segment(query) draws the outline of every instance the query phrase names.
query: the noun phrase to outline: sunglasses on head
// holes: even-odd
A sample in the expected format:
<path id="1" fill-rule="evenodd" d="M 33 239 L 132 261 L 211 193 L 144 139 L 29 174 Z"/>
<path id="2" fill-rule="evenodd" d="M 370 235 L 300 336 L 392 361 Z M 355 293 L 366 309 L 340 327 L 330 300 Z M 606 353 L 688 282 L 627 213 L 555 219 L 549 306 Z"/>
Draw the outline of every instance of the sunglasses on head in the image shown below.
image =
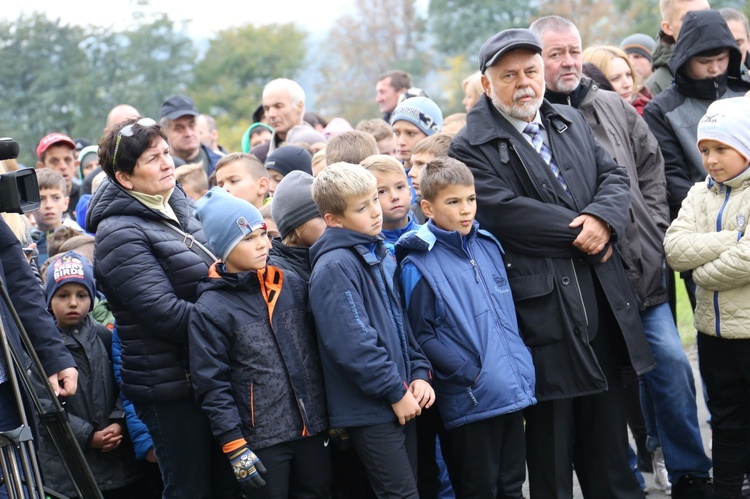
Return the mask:
<path id="1" fill-rule="evenodd" d="M 113 161 L 113 170 L 117 171 L 116 159 L 119 146 L 123 136 L 128 137 L 133 136 L 134 132 L 134 127 L 137 125 L 145 128 L 156 124 L 155 120 L 148 118 L 142 118 L 136 122 L 128 125 L 122 128 L 117 135 L 114 153 L 112 163 Z"/>

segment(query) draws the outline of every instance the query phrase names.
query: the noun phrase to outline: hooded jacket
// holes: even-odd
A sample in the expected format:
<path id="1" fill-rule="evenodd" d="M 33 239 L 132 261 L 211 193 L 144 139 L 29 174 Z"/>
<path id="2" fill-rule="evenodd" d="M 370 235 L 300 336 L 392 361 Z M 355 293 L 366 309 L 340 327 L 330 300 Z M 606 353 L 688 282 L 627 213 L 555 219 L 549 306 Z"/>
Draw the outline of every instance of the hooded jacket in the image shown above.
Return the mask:
<path id="1" fill-rule="evenodd" d="M 188 356 L 188 321 L 195 302 L 198 281 L 209 273 L 206 263 L 162 223 L 178 224 L 163 214 L 147 207 L 114 182 L 106 181 L 94 194 L 89 208 L 87 225 L 96 232 L 95 255 L 95 278 L 105 295 L 114 314 L 122 347 L 122 391 L 132 402 L 161 403 L 192 398 Z M 181 187 L 176 187 L 168 200 L 183 230 L 205 245 L 205 239 L 199 221 L 192 216 L 188 199 Z"/>
<path id="2" fill-rule="evenodd" d="M 578 100 L 570 103 L 582 112 L 596 139 L 612 157 L 616 163 L 626 168 L 630 183 L 631 202 L 625 232 L 619 240 L 623 258 L 631 282 L 634 287 L 641 309 L 666 302 L 668 297 L 665 285 L 665 262 L 663 244 L 664 233 L 669 225 L 669 212 L 667 204 L 666 183 L 664 176 L 664 162 L 659 146 L 644 120 L 638 115 L 636 110 L 616 93 L 600 89 L 590 78 L 583 76 L 579 85 Z M 546 92 L 550 97 L 559 100 L 561 94 Z"/>
<path id="3" fill-rule="evenodd" d="M 695 327 L 700 333 L 730 339 L 750 339 L 750 286 L 748 282 L 748 270 L 750 266 L 750 237 L 745 235 L 750 205 L 750 169 L 746 169 L 743 173 L 722 183 L 715 182 L 710 177 L 692 187 L 677 218 L 668 229 L 664 243 L 669 263 L 677 271 L 693 270 L 692 276 L 696 283 L 696 296 Z"/>
<path id="4" fill-rule="evenodd" d="M 402 267 L 401 277 L 408 310 L 415 337 L 434 368 L 434 381 L 440 414 L 447 429 L 520 410 L 534 403 L 534 368 L 529 350 L 519 335 L 513 300 L 502 258 L 502 249 L 498 241 L 487 232 L 479 230 L 477 222 L 465 238 L 457 231 L 449 232 L 442 230 L 431 221 L 403 237 L 396 244 L 396 253 Z"/>
<path id="5" fill-rule="evenodd" d="M 221 445 L 244 437 L 252 449 L 256 450 L 321 432 L 328 427 L 322 372 L 316 339 L 307 304 L 307 287 L 305 282 L 292 272 L 284 272 L 272 265 L 256 272 L 228 273 L 222 264 L 215 264 L 212 273 L 199 284 L 197 301 L 189 325 L 191 370 L 196 396 L 210 420 L 213 432 Z"/>
<path id="6" fill-rule="evenodd" d="M 644 110 L 644 118 L 659 144 L 663 152 L 671 220 L 676 217 L 681 204 L 692 185 L 704 179 L 706 174 L 696 143 L 698 123 L 712 102 L 719 99 L 741 96 L 750 89 L 750 84 L 741 80 L 740 73 L 741 54 L 729 29 L 720 14 L 716 10 L 692 11 L 686 15 L 669 63 L 674 75 L 674 85 L 654 97 Z M 723 48 L 729 49 L 729 62 L 727 72 L 717 77 L 697 80 L 689 78 L 685 72 L 685 67 L 690 58 L 703 52 Z"/>
<path id="7" fill-rule="evenodd" d="M 671 86 L 673 81 L 673 74 L 669 66 L 669 61 L 672 53 L 674 42 L 673 38 L 666 35 L 662 32 L 659 34 L 661 39 L 652 55 L 652 66 L 653 72 L 647 79 L 644 85 L 648 88 L 654 97 Z M 665 36 L 671 41 L 668 45 L 663 40 Z"/>
<path id="8" fill-rule="evenodd" d="M 606 379 L 590 344 L 598 330 L 597 309 L 601 300 L 611 308 L 624 339 L 632 366 L 640 375 L 653 368 L 654 362 L 642 328 L 637 301 L 617 250 L 606 263 L 599 263 L 603 255 L 587 255 L 573 246 L 578 230 L 569 229 L 569 223 L 580 214 L 595 215 L 609 224 L 614 238 L 625 232 L 630 201 L 627 172 L 616 164 L 596 140 L 580 112 L 568 106 L 555 106 L 544 100 L 540 110 L 552 152 L 567 182 L 571 194 L 564 191 L 541 156 L 495 108 L 486 96 L 482 96 L 467 117 L 467 124 L 452 141 L 448 155 L 464 162 L 474 174 L 477 197 L 477 219 L 481 226 L 503 241 L 506 266 L 522 337 L 531 350 L 536 372 L 536 396 L 539 401 L 575 397 L 607 390 Z"/>
<path id="9" fill-rule="evenodd" d="M 310 284 L 310 302 L 317 327 L 331 427 L 358 427 L 390 423 L 398 420 L 391 406 L 403 398 L 411 382 L 417 379 L 429 381 L 430 365 L 414 339 L 403 309 L 400 291 L 394 279 L 396 265 L 395 258 L 384 245 L 381 238 L 341 228 L 328 227 L 310 250 L 313 268 Z"/>

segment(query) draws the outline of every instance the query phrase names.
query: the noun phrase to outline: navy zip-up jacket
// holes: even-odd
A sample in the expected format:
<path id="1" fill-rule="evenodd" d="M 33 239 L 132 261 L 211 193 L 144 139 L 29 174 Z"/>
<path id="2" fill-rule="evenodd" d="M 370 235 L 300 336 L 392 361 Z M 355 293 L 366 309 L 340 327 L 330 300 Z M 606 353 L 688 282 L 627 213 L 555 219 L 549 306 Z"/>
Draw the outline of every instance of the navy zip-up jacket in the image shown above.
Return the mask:
<path id="1" fill-rule="evenodd" d="M 404 312 L 399 290 L 394 280 L 396 265 L 395 258 L 384 245 L 382 239 L 345 229 L 329 227 L 311 249 L 313 268 L 310 284 L 310 301 L 317 328 L 327 397 L 330 423 L 332 427 L 358 427 L 389 423 L 397 420 L 391 406 L 403 398 L 410 383 L 418 378 L 429 382 L 430 364 L 414 340 Z"/>

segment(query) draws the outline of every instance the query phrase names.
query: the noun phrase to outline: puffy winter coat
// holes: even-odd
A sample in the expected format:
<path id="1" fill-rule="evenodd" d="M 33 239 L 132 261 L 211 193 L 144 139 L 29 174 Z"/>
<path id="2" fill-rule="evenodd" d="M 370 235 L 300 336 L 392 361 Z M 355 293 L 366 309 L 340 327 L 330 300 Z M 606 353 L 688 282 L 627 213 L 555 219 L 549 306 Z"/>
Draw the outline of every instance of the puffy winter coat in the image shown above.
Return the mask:
<path id="1" fill-rule="evenodd" d="M 210 420 L 213 432 L 221 445 L 244 437 L 253 449 L 260 449 L 321 432 L 327 428 L 327 420 L 322 371 L 315 335 L 307 303 L 307 284 L 295 274 L 268 265 L 263 271 L 249 271 L 236 274 L 226 272 L 222 265 L 216 265 L 210 276 L 199 284 L 199 297 L 192 314 L 189 327 L 191 368 L 197 398 Z"/>
<path id="2" fill-rule="evenodd" d="M 697 184 L 690 190 L 677 217 L 668 230 L 664 243 L 669 264 L 677 271 L 693 270 L 693 278 L 696 284 L 696 308 L 694 316 L 695 327 L 701 333 L 731 339 L 750 339 L 750 237 L 744 236 L 750 215 L 750 168 L 736 178 L 720 183 L 709 180 Z"/>
<path id="3" fill-rule="evenodd" d="M 187 322 L 195 302 L 198 281 L 209 273 L 207 264 L 171 231 L 163 226 L 162 222 L 178 224 L 165 215 L 148 207 L 132 196 L 116 183 L 107 181 L 94 193 L 88 213 L 88 226 L 96 232 L 95 253 L 95 277 L 114 313 L 122 346 L 122 391 L 132 402 L 165 402 L 192 398 L 189 375 Z M 168 200 L 182 229 L 201 242 L 205 241 L 200 223 L 193 217 L 184 191 L 178 185 Z"/>
<path id="4" fill-rule="evenodd" d="M 534 368 L 530 353 L 519 334 L 514 305 L 503 262 L 501 245 L 489 233 L 479 230 L 476 221 L 470 234 L 464 238 L 457 232 L 447 232 L 437 228 L 431 220 L 419 229 L 403 236 L 396 245 L 396 252 L 401 264 L 401 279 L 414 335 L 433 366 L 435 390 L 442 419 L 446 429 L 520 410 L 534 403 Z M 430 311 L 410 304 L 427 301 Z M 422 319 L 427 316 L 431 317 L 429 325 Z M 417 285 L 423 279 L 428 287 Z"/>

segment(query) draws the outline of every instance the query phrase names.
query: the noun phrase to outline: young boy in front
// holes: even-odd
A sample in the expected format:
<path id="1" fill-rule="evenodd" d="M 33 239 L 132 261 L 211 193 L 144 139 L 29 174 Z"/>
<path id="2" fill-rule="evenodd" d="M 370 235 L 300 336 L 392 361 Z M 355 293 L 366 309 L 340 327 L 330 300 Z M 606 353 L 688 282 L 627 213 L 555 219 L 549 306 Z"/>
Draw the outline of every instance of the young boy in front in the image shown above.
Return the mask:
<path id="1" fill-rule="evenodd" d="M 666 233 L 664 244 L 669 265 L 677 272 L 692 270 L 696 288 L 695 326 L 698 331 L 697 345 L 700 370 L 708 397 L 707 404 L 711 415 L 714 498 L 739 498 L 750 459 L 750 415 L 748 411 L 750 404 L 750 297 L 750 237 L 745 236 L 750 216 L 750 98 L 738 97 L 714 101 L 697 127 L 697 145 L 708 177 L 691 188 L 676 218 Z"/>
<path id="2" fill-rule="evenodd" d="M 72 228 L 81 233 L 84 232 L 78 224 L 66 216 L 69 202 L 65 180 L 61 174 L 51 169 L 45 168 L 37 171 L 37 177 L 40 199 L 40 208 L 32 213 L 37 225 L 32 235 L 37 243 L 37 264 L 41 267 L 48 257 L 48 251 L 47 238 L 50 234 L 64 225 Z"/>
<path id="3" fill-rule="evenodd" d="M 327 420 L 321 365 L 308 306 L 306 282 L 294 274 L 266 264 L 270 246 L 262 214 L 253 206 L 215 186 L 196 205 L 196 217 L 201 221 L 209 248 L 222 260 L 213 265 L 198 287 L 198 298 L 189 322 L 190 366 L 195 394 L 208 417 L 214 434 L 232 464 L 237 479 L 245 489 L 260 488 L 247 493 L 254 498 L 303 497 L 329 497 L 331 478 L 330 457 L 327 445 Z"/>
<path id="4" fill-rule="evenodd" d="M 317 327 L 331 428 L 347 428 L 353 445 L 364 464 L 377 497 L 418 498 L 416 479 L 416 433 L 413 419 L 434 402 L 434 392 L 429 384 L 430 365 L 415 342 L 405 316 L 397 283 L 393 281 L 396 262 L 381 240 L 382 216 L 375 177 L 361 166 L 347 163 L 334 163 L 323 170 L 313 183 L 313 198 L 328 227 L 310 251 L 313 268 L 310 283 L 310 302 Z"/>
<path id="5" fill-rule="evenodd" d="M 246 201 L 259 209 L 263 206 L 270 188 L 268 173 L 263 163 L 254 156 L 247 153 L 231 153 L 220 159 L 215 166 L 215 170 L 217 185 L 234 196 Z"/>
<path id="6" fill-rule="evenodd" d="M 425 165 L 437 157 L 446 156 L 453 136 L 440 132 L 422 139 L 417 143 L 412 154 L 411 161 L 411 168 L 408 173 L 408 176 L 416 193 L 416 201 L 411 205 L 411 210 L 419 224 L 425 223 L 426 219 L 421 208 L 421 202 L 422 198 L 419 183 L 419 177 Z"/>
<path id="7" fill-rule="evenodd" d="M 391 156 L 378 154 L 370 156 L 362 161 L 361 165 L 375 176 L 377 183 L 377 191 L 382 212 L 383 221 L 382 234 L 388 247 L 392 249 L 399 237 L 409 231 L 418 229 L 419 225 L 414 222 L 414 217 L 410 210 L 411 194 L 406 175 L 400 162 Z"/>
<path id="8" fill-rule="evenodd" d="M 111 355 L 112 331 L 98 324 L 90 315 L 96 294 L 93 267 L 86 258 L 75 252 L 65 252 L 50 265 L 46 273 L 46 295 L 48 308 L 55 318 L 59 333 L 78 366 L 78 389 L 75 395 L 65 398 L 66 409 L 75 436 L 98 485 L 105 497 L 140 497 L 141 472 L 137 469 L 132 444 L 125 431 L 125 414 L 122 407 L 119 391 L 114 379 Z M 51 440 L 43 437 L 40 443 L 41 463 L 46 485 L 67 496 L 75 496 L 76 490 Z"/>
<path id="9" fill-rule="evenodd" d="M 525 447 L 522 409 L 536 402 L 534 395 L 535 377 L 531 354 L 520 337 L 512 298 L 502 257 L 502 248 L 495 238 L 479 228 L 474 218 L 476 211 L 476 196 L 472 174 L 464 164 L 452 158 L 442 157 L 427 163 L 420 177 L 423 210 L 430 220 L 417 231 L 399 240 L 396 250 L 400 265 L 408 319 L 418 343 L 432 364 L 440 414 L 450 437 L 450 463 L 454 489 L 458 498 L 496 497 L 521 498 L 525 474 Z"/>

